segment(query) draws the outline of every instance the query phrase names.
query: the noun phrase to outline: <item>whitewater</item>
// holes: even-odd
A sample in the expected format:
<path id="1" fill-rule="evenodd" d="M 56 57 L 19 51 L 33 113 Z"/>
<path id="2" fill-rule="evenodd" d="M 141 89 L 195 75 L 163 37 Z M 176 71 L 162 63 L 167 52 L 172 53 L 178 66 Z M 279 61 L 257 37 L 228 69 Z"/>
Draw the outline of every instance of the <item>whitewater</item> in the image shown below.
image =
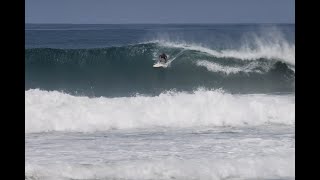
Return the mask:
<path id="1" fill-rule="evenodd" d="M 262 179 L 266 180 L 295 179 L 295 60 L 294 25 L 67 25 L 26 25 L 26 35 L 25 64 L 26 70 L 25 85 L 25 180 L 69 179 L 85 180 L 94 179 L 133 180 L 165 180 L 169 179 L 194 180 L 198 179 L 213 180 L 245 180 Z M 167 53 L 171 64 L 165 69 L 153 69 L 152 66 L 161 52 Z"/>
<path id="2" fill-rule="evenodd" d="M 30 90 L 26 92 L 26 121 L 25 132 L 32 132 L 60 131 L 83 132 L 87 132 L 102 131 L 114 129 L 133 129 L 137 128 L 146 129 L 151 129 L 159 127 L 168 128 L 203 127 L 228 126 L 238 126 L 272 124 L 294 125 L 294 118 L 295 102 L 294 96 L 290 95 L 263 95 L 259 94 L 245 95 L 233 95 L 222 92 L 218 90 L 214 91 L 198 90 L 192 93 L 174 92 L 167 92 L 155 97 L 148 97 L 142 96 L 115 98 L 106 98 L 102 97 L 98 98 L 77 97 L 55 91 L 51 92 L 38 90 Z"/>
<path id="3" fill-rule="evenodd" d="M 264 94 L 234 95 L 217 90 L 206 90 L 200 89 L 192 93 L 180 92 L 167 92 L 155 97 L 140 96 L 116 98 L 98 98 L 78 97 L 55 91 L 49 92 L 36 89 L 26 91 L 26 162 L 26 179 L 294 179 L 295 152 L 294 147 L 295 99 L 293 95 L 268 95 Z"/>

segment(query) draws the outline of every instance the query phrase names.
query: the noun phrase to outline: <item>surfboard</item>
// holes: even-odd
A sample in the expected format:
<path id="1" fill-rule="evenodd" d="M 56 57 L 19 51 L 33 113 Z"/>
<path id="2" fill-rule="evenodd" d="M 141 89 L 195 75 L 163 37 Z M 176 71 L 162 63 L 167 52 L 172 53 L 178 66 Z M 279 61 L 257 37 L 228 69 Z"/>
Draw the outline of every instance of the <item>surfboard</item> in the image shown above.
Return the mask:
<path id="1" fill-rule="evenodd" d="M 169 65 L 166 63 L 158 62 L 152 66 L 155 68 L 165 68 Z"/>

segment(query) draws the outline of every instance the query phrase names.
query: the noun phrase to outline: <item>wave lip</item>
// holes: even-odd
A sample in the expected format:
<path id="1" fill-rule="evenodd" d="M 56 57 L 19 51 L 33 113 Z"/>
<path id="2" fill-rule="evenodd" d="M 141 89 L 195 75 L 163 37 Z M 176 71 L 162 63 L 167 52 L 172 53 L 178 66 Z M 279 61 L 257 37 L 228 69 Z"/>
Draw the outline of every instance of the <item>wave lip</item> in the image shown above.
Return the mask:
<path id="1" fill-rule="evenodd" d="M 201 52 L 209 54 L 218 58 L 233 58 L 243 60 L 255 60 L 264 58 L 265 59 L 272 59 L 279 60 L 294 66 L 295 64 L 295 45 L 288 42 L 280 35 L 276 34 L 272 34 L 267 37 L 259 37 L 255 35 L 253 37 L 245 39 L 240 47 L 236 49 L 230 49 L 216 50 L 205 46 L 192 43 L 178 42 L 173 42 L 165 40 L 159 40 L 149 41 L 152 43 L 156 43 L 162 46 L 166 47 L 181 48 L 187 50 L 192 50 Z"/>
<path id="2" fill-rule="evenodd" d="M 25 91 L 26 105 L 25 133 L 56 131 L 70 131 L 81 132 L 104 131 L 114 129 L 124 129 L 147 128 L 166 127 L 179 128 L 215 126 L 252 126 L 270 123 L 293 125 L 295 121 L 295 104 L 294 96 L 290 95 L 262 95 L 258 94 L 248 95 L 236 95 L 228 94 L 218 90 L 211 91 L 203 90 L 198 90 L 193 93 L 175 92 L 171 92 L 163 93 L 155 97 L 146 97 L 142 96 L 114 98 L 106 98 L 102 97 L 98 98 L 78 97 L 55 91 L 43 91 L 36 89 Z"/>

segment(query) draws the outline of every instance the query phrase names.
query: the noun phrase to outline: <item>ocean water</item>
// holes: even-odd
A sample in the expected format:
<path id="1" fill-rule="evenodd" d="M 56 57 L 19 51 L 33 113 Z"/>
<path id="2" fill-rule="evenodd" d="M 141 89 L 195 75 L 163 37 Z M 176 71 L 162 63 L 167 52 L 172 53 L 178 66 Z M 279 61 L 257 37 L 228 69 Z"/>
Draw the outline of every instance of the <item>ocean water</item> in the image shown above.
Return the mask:
<path id="1" fill-rule="evenodd" d="M 208 179 L 212 180 L 229 179 L 295 179 L 295 26 L 290 24 L 178 24 L 82 25 L 52 24 L 26 24 L 25 29 L 25 159 L 25 179 L 119 179 L 123 180 L 180 179 Z M 168 54 L 170 65 L 164 69 L 156 69 L 152 67 L 161 52 Z"/>

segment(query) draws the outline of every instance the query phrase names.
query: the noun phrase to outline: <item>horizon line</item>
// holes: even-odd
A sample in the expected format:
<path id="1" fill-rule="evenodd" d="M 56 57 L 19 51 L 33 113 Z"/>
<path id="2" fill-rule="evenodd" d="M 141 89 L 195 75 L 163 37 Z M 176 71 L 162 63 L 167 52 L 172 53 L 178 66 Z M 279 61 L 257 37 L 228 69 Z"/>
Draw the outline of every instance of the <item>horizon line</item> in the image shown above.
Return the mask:
<path id="1" fill-rule="evenodd" d="M 74 25 L 126 25 L 130 24 L 135 25 L 167 25 L 184 24 L 199 24 L 197 25 L 206 24 L 295 24 L 295 22 L 273 22 L 275 23 L 267 22 L 260 22 L 242 23 L 235 23 L 231 22 L 219 23 L 210 22 L 200 23 L 179 23 L 181 22 L 173 23 L 152 23 L 148 22 L 142 23 L 26 23 L 25 21 L 25 24 L 58 24 L 65 25 L 63 24 Z"/>

